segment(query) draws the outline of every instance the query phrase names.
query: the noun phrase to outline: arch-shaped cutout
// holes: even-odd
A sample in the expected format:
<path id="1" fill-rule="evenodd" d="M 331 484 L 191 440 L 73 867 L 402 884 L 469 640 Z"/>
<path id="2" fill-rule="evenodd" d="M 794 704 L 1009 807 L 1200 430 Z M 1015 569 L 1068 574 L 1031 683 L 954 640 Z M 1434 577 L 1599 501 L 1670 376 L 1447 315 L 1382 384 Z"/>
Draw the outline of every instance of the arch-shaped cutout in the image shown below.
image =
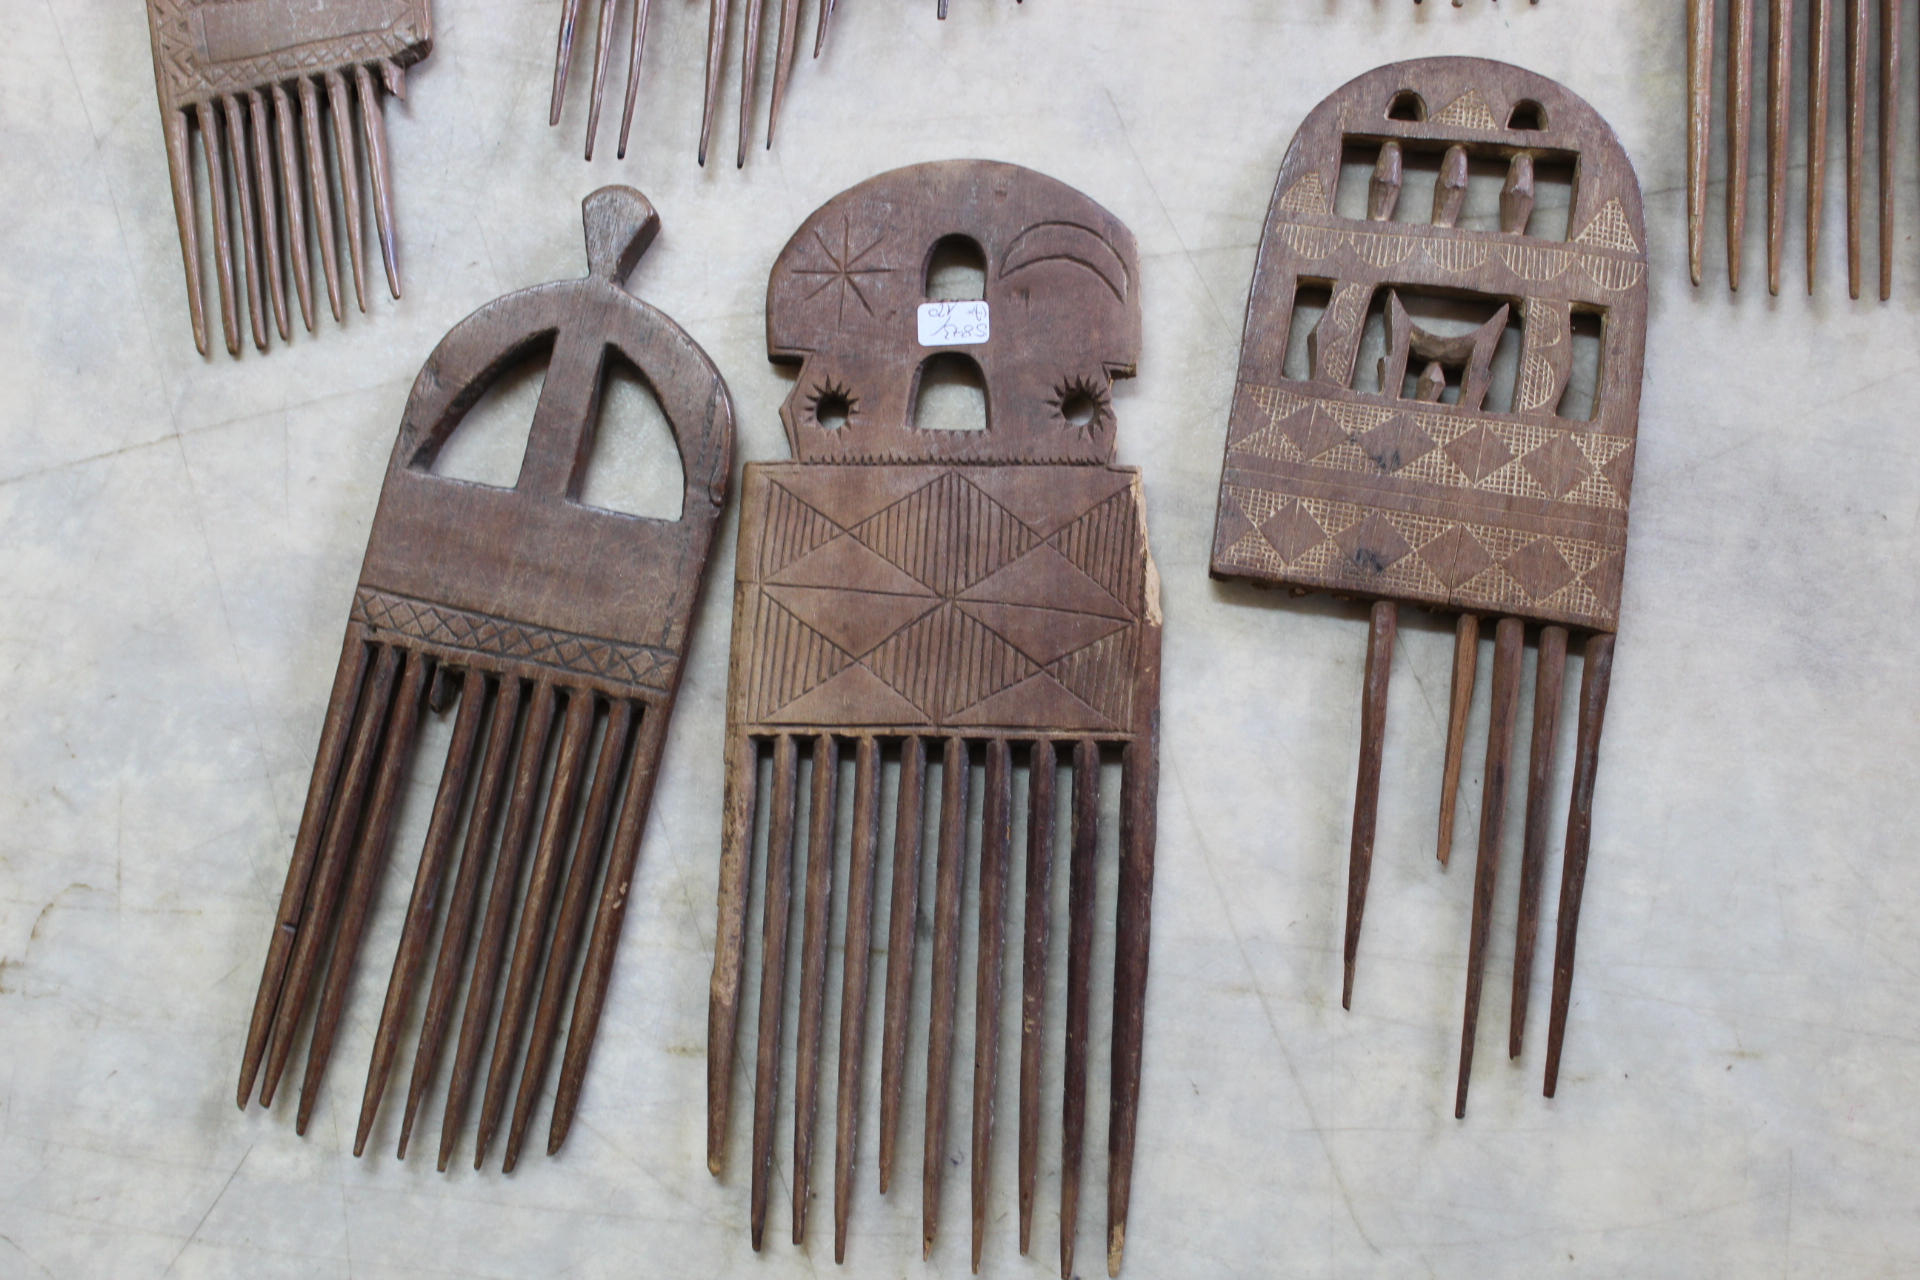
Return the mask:
<path id="1" fill-rule="evenodd" d="M 1570 317 L 1571 368 L 1568 382 L 1555 411 L 1560 418 L 1589 423 L 1599 415 L 1601 382 L 1604 370 L 1605 315 L 1600 311 L 1575 309 Z"/>
<path id="2" fill-rule="evenodd" d="M 598 410 L 591 448 L 577 500 L 585 506 L 648 518 L 677 521 L 682 515 L 685 489 L 684 465 L 668 419 L 648 379 L 615 347 L 605 352 Z"/>
<path id="3" fill-rule="evenodd" d="M 1425 102 L 1419 94 L 1411 90 L 1402 90 L 1396 94 L 1390 102 L 1386 113 L 1388 119 L 1417 122 L 1427 120 L 1427 110 Z"/>
<path id="4" fill-rule="evenodd" d="M 553 336 L 549 333 L 503 363 L 482 391 L 429 456 L 416 459 L 415 463 L 439 477 L 510 490 L 517 485 L 534 417 L 551 356 Z"/>
<path id="5" fill-rule="evenodd" d="M 1511 110 L 1507 124 L 1508 130 L 1523 131 L 1543 131 L 1546 127 L 1547 119 L 1544 107 L 1535 100 L 1524 99 L 1515 103 Z"/>
<path id="6" fill-rule="evenodd" d="M 943 237 L 934 245 L 929 258 L 925 282 L 925 296 L 930 300 L 971 300 L 984 298 L 986 274 L 986 259 L 980 244 L 968 235 L 955 234 Z"/>
<path id="7" fill-rule="evenodd" d="M 929 357 L 921 367 L 917 382 L 912 423 L 915 429 L 933 431 L 984 431 L 990 426 L 985 378 L 978 363 L 971 356 L 958 352 L 942 352 Z"/>

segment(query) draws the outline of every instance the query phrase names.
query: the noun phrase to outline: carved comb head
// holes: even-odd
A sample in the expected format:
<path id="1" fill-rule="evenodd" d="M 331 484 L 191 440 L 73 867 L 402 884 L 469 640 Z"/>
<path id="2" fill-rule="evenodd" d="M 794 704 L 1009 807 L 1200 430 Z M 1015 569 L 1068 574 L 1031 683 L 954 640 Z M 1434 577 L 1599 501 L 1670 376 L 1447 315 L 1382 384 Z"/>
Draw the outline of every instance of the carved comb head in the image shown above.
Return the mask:
<path id="1" fill-rule="evenodd" d="M 983 161 L 948 161 L 911 166 L 877 176 L 833 198 L 806 220 L 781 253 L 771 275 L 767 305 L 769 357 L 803 366 L 781 413 L 797 460 L 857 462 L 952 461 L 1105 463 L 1112 455 L 1115 422 L 1109 392 L 1112 378 L 1133 374 L 1140 343 L 1137 254 L 1131 232 L 1095 202 L 1052 178 L 1015 165 Z M 915 429 L 915 405 L 925 369 L 940 357 L 973 362 L 986 391 L 987 429 L 970 432 Z M 956 304 L 928 297 L 929 271 L 942 244 L 976 251 L 986 277 L 981 298 Z M 839 406 L 844 424 L 823 421 L 822 404 Z"/>

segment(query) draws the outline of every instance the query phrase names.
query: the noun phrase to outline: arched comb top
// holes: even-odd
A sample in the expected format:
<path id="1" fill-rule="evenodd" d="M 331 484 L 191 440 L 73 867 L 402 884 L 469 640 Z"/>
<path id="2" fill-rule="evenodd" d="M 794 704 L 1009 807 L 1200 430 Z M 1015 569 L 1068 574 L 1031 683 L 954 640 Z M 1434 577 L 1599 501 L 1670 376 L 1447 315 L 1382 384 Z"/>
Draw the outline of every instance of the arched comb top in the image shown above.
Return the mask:
<path id="1" fill-rule="evenodd" d="M 877 176 L 833 198 L 805 221 L 777 259 L 768 285 L 769 358 L 803 365 L 781 413 L 797 460 L 871 462 L 931 461 L 1103 463 L 1111 459 L 1115 426 L 1109 391 L 1111 379 L 1133 373 L 1140 342 L 1137 251 L 1130 231 L 1102 207 L 1060 182 L 1017 165 L 965 159 L 912 166 Z M 912 425 L 923 374 L 932 359 L 962 355 L 978 366 L 986 403 L 985 431 L 925 431 Z M 957 304 L 963 324 L 922 326 L 935 247 L 956 237 L 977 244 L 986 275 L 979 299 Z"/>

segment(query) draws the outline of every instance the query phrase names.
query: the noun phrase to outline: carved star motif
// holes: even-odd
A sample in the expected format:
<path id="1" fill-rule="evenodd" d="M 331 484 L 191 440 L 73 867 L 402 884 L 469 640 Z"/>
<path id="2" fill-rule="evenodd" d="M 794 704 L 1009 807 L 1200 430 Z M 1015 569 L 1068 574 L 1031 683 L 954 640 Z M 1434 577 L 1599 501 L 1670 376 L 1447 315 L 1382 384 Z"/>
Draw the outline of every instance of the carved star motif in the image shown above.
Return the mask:
<path id="1" fill-rule="evenodd" d="M 793 275 L 820 277 L 820 282 L 804 296 L 808 301 L 831 287 L 836 290 L 837 323 L 844 323 L 845 304 L 850 295 L 871 316 L 875 312 L 862 287 L 860 277 L 889 273 L 897 269 L 880 262 L 863 265 L 868 255 L 878 249 L 885 236 L 881 233 L 863 247 L 856 250 L 851 241 L 850 220 L 843 218 L 842 246 L 836 251 L 817 227 L 812 236 L 825 260 L 825 265 L 794 267 Z"/>

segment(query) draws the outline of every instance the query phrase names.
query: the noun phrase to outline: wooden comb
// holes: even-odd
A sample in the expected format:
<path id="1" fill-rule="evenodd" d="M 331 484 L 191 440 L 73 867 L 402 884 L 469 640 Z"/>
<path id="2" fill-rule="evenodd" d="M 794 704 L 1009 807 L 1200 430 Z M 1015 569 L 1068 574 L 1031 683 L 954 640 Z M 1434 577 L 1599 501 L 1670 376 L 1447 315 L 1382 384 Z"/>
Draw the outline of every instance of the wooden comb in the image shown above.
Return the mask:
<path id="1" fill-rule="evenodd" d="M 249 1032 L 237 1095 L 243 1109 L 259 1076 L 261 1105 L 270 1105 L 333 935 L 306 1062 L 296 1127 L 303 1133 L 315 1106 L 388 850 L 395 808 L 409 775 L 422 711 L 458 708 L 376 1038 L 354 1149 L 363 1151 L 409 1014 L 447 875 L 454 878 L 399 1138 L 401 1156 L 434 1073 L 464 968 L 471 972 L 441 1133 L 439 1167 L 445 1170 L 464 1122 L 489 1031 L 495 1032 L 474 1157 L 479 1168 L 503 1114 L 524 1039 L 525 1052 L 503 1165 L 512 1169 L 545 1078 L 589 908 L 594 908 L 548 1137 L 550 1155 L 565 1140 L 600 1017 L 698 590 L 727 485 L 733 426 L 728 390 L 704 352 L 668 318 L 621 287 L 659 228 L 655 211 L 636 190 L 607 186 L 583 202 L 590 275 L 520 291 L 490 303 L 456 326 L 428 359 L 413 387 L 380 498 Z M 643 375 L 673 429 L 685 475 L 682 517 L 673 522 L 598 510 L 580 502 L 608 362 L 615 354 Z M 504 489 L 434 476 L 429 468 L 467 412 L 500 374 L 549 344 L 551 356 L 516 487 Z M 503 995 L 496 992 L 510 931 L 515 937 Z M 535 857 L 515 902 L 528 848 Z"/>
<path id="2" fill-rule="evenodd" d="M 1211 568 L 1214 576 L 1372 600 L 1346 924 L 1343 1005 L 1350 1005 L 1373 843 L 1391 656 L 1400 601 L 1459 614 L 1437 853 L 1447 862 L 1482 617 L 1499 618 L 1456 1112 L 1464 1114 L 1503 821 L 1526 624 L 1541 624 L 1509 1051 L 1520 1054 L 1538 911 L 1562 678 L 1570 630 L 1588 633 L 1559 916 L 1545 1091 L 1554 1094 L 1565 1028 L 1598 749 L 1617 621 L 1647 314 L 1645 236 L 1639 189 L 1628 159 L 1604 121 L 1583 101 L 1542 76 L 1479 58 L 1433 58 L 1386 66 L 1353 80 L 1314 109 L 1292 142 L 1279 175 L 1253 282 L 1226 451 Z M 1577 173 L 1561 238 L 1552 238 L 1536 179 L 1550 171 Z M 1570 389 L 1582 347 L 1598 362 L 1591 395 Z M 1401 195 L 1416 171 L 1433 179 L 1431 205 Z M 1439 320 L 1422 319 L 1423 300 L 1438 302 Z"/>
<path id="3" fill-rule="evenodd" d="M 1863 268 L 1864 178 L 1868 161 L 1869 68 L 1874 56 L 1874 4 L 1869 0 L 1810 0 L 1808 35 L 1806 270 L 1808 293 L 1814 288 L 1824 213 L 1835 9 L 1844 10 L 1846 243 L 1849 297 L 1859 298 Z M 1729 288 L 1736 291 L 1741 286 L 1750 176 L 1756 41 L 1756 0 L 1727 0 L 1726 132 L 1727 160 L 1726 247 Z M 1769 292 L 1779 293 L 1787 220 L 1788 151 L 1792 126 L 1792 80 L 1795 0 L 1770 0 L 1766 5 L 1766 261 Z M 1715 0 L 1688 0 L 1688 240 L 1691 281 L 1700 285 L 1706 254 L 1715 34 Z M 1880 0 L 1878 7 L 1879 92 L 1877 96 L 1878 240 L 1879 298 L 1891 297 L 1896 229 L 1895 202 L 1902 31 L 1906 6 L 1899 0 Z"/>
<path id="4" fill-rule="evenodd" d="M 1125 1235 L 1138 1098 L 1155 828 L 1161 618 L 1136 469 L 1113 466 L 1112 378 L 1132 375 L 1141 338 L 1136 247 L 1126 227 L 1081 194 L 1023 167 L 954 160 L 893 170 L 840 194 L 803 223 L 774 265 L 767 299 L 770 358 L 801 366 L 781 412 L 795 461 L 749 464 L 737 566 L 722 867 L 709 1040 L 709 1168 L 722 1172 L 742 992 L 756 811 L 770 823 L 757 896 L 763 901 L 750 1232 L 761 1247 L 770 1192 L 781 1069 L 789 914 L 797 885 L 803 907 L 794 1101 L 793 1240 L 803 1242 L 812 1175 L 833 896 L 846 898 L 834 1166 L 835 1258 L 843 1260 L 854 1179 L 873 931 L 887 940 L 878 1158 L 880 1190 L 889 1189 L 899 1138 L 921 903 L 923 806 L 937 804 L 922 1238 L 929 1253 L 937 1233 L 960 975 L 963 885 L 977 877 L 980 905 L 972 1125 L 972 1257 L 977 1271 L 987 1217 L 1018 769 L 1028 774 L 1018 1135 L 1021 1250 L 1029 1246 L 1038 1169 L 1041 1047 L 1059 1013 L 1045 1008 L 1055 786 L 1072 789 L 1061 1203 L 1063 1275 L 1071 1275 L 1084 1137 L 1102 751 L 1120 756 L 1119 859 L 1109 1151 L 1108 1267 L 1117 1274 Z M 916 424 L 921 383 L 931 365 L 967 361 L 985 386 L 985 430 L 926 430 Z M 935 250 L 958 240 L 985 266 L 979 301 L 928 301 Z M 899 759 L 888 916 L 873 920 L 884 809 L 883 756 Z M 843 885 L 835 885 L 833 850 L 841 752 L 853 754 L 851 855 Z M 985 761 L 979 854 L 969 870 L 969 790 L 974 759 Z M 796 831 L 802 755 L 811 755 L 811 800 L 804 844 Z M 762 758 L 771 756 L 771 796 L 755 793 Z"/>
<path id="5" fill-rule="evenodd" d="M 303 323 L 313 332 L 315 319 L 309 252 L 309 220 L 319 248 L 328 301 L 336 322 L 345 319 L 334 221 L 337 198 L 342 205 L 350 271 L 358 307 L 367 309 L 360 141 L 376 230 L 391 294 L 401 296 L 382 91 L 405 98 L 405 68 L 427 57 L 433 41 L 429 0 L 184 0 L 147 0 L 159 102 L 196 346 L 209 353 L 192 146 L 197 132 L 210 183 L 215 273 L 225 343 L 232 356 L 241 354 L 240 289 L 256 348 L 268 349 L 268 310 L 283 342 L 292 338 L 285 279 L 290 272 Z M 330 148 L 338 168 L 337 181 L 327 173 Z M 285 262 L 280 218 L 285 210 Z"/>

